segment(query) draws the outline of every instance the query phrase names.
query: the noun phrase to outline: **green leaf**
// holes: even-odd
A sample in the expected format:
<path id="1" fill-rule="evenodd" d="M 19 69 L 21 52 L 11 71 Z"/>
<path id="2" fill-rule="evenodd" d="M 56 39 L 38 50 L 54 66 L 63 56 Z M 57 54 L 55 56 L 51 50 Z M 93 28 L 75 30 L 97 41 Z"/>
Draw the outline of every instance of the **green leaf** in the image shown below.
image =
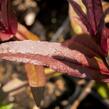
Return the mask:
<path id="1" fill-rule="evenodd" d="M 0 105 L 0 109 L 12 109 L 13 108 L 13 104 L 3 104 L 5 105 Z"/>
<path id="2" fill-rule="evenodd" d="M 98 92 L 103 98 L 107 98 L 108 97 L 107 92 L 105 88 L 105 87 L 102 86 L 98 88 Z"/>

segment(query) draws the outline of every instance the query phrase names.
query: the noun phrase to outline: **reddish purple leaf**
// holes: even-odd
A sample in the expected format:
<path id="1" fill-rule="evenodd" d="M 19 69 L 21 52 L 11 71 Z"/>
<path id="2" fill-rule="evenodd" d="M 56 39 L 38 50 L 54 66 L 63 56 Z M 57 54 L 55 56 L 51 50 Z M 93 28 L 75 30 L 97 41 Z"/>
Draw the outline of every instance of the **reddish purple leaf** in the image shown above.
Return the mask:
<path id="1" fill-rule="evenodd" d="M 4 43 L 0 45 L 0 57 L 1 59 L 5 59 L 7 60 L 21 62 L 26 63 L 30 63 L 38 65 L 42 65 L 47 66 L 53 69 L 58 71 L 67 73 L 73 76 L 80 77 L 87 77 L 92 79 L 96 79 L 98 80 L 105 75 L 109 76 L 109 71 L 108 69 L 103 62 L 104 61 L 97 61 L 97 60 L 93 58 L 89 58 L 80 52 L 76 50 L 72 50 L 58 43 L 52 43 L 36 41 L 32 41 L 26 40 L 28 41 L 19 41 Z M 98 74 L 100 78 L 97 79 L 98 76 L 97 76 Z M 96 73 L 97 75 L 95 75 Z"/>
<path id="2" fill-rule="evenodd" d="M 79 63 L 86 66 L 89 66 L 89 62 L 91 63 L 95 60 L 91 59 L 91 60 L 82 53 L 81 52 L 76 50 L 77 49 L 72 50 L 66 47 L 61 45 L 60 43 L 56 43 L 52 42 L 52 43 L 36 41 L 24 40 L 26 41 L 19 41 L 4 43 L 0 45 L 0 53 L 6 53 L 15 54 L 19 53 L 24 54 L 33 54 L 37 55 L 37 54 L 45 56 L 54 57 L 64 60 L 69 61 L 76 63 Z"/>
<path id="3" fill-rule="evenodd" d="M 98 44 L 101 48 L 105 55 L 109 54 L 108 53 L 109 46 L 107 42 L 109 35 L 108 28 L 105 27 L 105 20 L 104 22 L 105 17 L 107 14 L 108 12 L 109 14 L 109 10 L 108 8 L 104 14 L 103 13 L 103 12 L 101 0 L 82 0 L 82 1 L 84 4 L 87 10 L 87 14 L 85 14 L 77 3 L 73 0 L 69 0 L 76 13 L 78 14 L 81 20 L 86 27 L 90 34 L 93 38 Z"/>
<path id="4" fill-rule="evenodd" d="M 11 4 L 11 0 L 0 0 L 0 39 L 4 41 L 5 40 L 7 40 L 11 38 L 12 36 L 13 38 L 13 34 L 15 34 L 17 30 L 17 24 L 16 17 L 14 15 L 13 10 Z"/>
<path id="5" fill-rule="evenodd" d="M 87 9 L 87 16 L 89 20 L 90 24 L 93 29 L 94 33 L 94 35 L 96 35 L 97 29 L 100 22 L 101 16 L 102 18 L 103 11 L 102 7 L 101 0 L 82 0 L 85 5 Z"/>
<path id="6" fill-rule="evenodd" d="M 107 55 L 108 54 L 109 46 L 108 42 L 109 34 L 109 29 L 108 28 L 104 28 L 102 31 L 101 36 L 101 47 L 105 54 Z"/>
<path id="7" fill-rule="evenodd" d="M 70 62 L 59 60 L 46 56 L 39 55 L 23 54 L 0 54 L 0 56 L 2 59 L 6 59 L 7 60 L 20 62 L 27 63 L 31 63 L 36 65 L 40 65 L 47 66 L 57 71 L 58 71 L 69 74 L 70 75 L 76 77 L 84 78 L 86 77 L 90 79 L 94 79 L 99 81 L 109 82 L 109 81 L 107 81 L 108 79 L 108 75 L 102 75 L 98 72 L 102 72 L 101 71 L 94 69 L 89 68 L 84 66 L 78 65 L 80 64 L 75 64 Z"/>
<path id="8" fill-rule="evenodd" d="M 98 57 L 102 56 L 100 57 L 104 57 L 104 55 L 101 49 L 96 43 L 96 41 L 95 43 L 91 36 L 85 34 L 81 34 L 83 35 L 80 35 L 77 37 L 74 36 L 70 39 L 64 42 L 63 44 L 71 49 L 75 49 L 81 52 L 91 58 L 91 57 L 95 56 Z"/>
<path id="9" fill-rule="evenodd" d="M 19 54 L 21 53 L 17 54 L 11 54 L 5 53 L 7 54 L 2 53 L 4 54 L 0 54 L 1 58 L 4 59 L 12 61 L 21 62 L 25 63 L 29 63 L 37 65 L 40 65 L 47 66 L 57 71 L 59 71 L 64 72 L 77 77 L 81 77 L 81 78 L 85 76 L 83 75 L 82 77 L 82 74 L 80 72 L 73 69 L 68 66 L 60 61 L 57 60 L 48 56 L 39 55 L 37 54 L 38 55 L 26 54 Z"/>
<path id="10" fill-rule="evenodd" d="M 108 42 L 109 36 L 109 27 L 108 29 L 105 25 L 105 18 L 106 16 L 109 12 L 109 7 L 104 13 L 102 16 L 102 19 L 101 17 L 100 22 L 98 26 L 99 27 L 98 30 L 98 35 L 101 36 L 101 41 L 100 44 L 101 42 L 101 47 L 106 54 L 108 53 L 109 46 Z"/>
<path id="11" fill-rule="evenodd" d="M 85 5 L 87 10 L 87 14 L 85 14 L 77 3 L 73 0 L 69 0 L 76 13 L 77 13 L 83 23 L 87 28 L 87 29 L 92 36 L 96 36 L 97 31 L 99 23 L 100 23 L 100 20 L 102 16 L 103 12 L 101 2 L 101 0 L 82 0 L 84 4 Z"/>

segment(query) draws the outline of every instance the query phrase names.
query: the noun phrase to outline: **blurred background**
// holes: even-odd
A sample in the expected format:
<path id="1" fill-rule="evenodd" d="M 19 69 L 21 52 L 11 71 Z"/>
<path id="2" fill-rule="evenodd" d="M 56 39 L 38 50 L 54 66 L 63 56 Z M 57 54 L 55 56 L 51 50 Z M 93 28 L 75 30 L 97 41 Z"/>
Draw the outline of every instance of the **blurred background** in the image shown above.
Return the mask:
<path id="1" fill-rule="evenodd" d="M 69 6 L 67 0 L 12 0 L 13 10 L 14 8 L 18 21 L 19 22 L 24 25 L 32 32 L 38 36 L 39 36 L 40 40 L 45 40 L 49 41 L 62 42 L 70 38 L 75 34 L 79 34 L 83 32 L 77 23 L 74 23 L 72 16 L 73 10 Z M 54 75 L 48 75 L 48 80 L 46 85 L 46 89 L 44 93 L 44 96 L 41 101 L 41 105 L 40 108 L 43 109 L 109 109 L 109 84 L 104 83 L 96 82 L 92 80 L 89 80 L 74 78 L 67 75 L 61 74 L 59 72 L 55 72 L 58 74 Z M 29 86 L 28 83 L 23 64 L 19 63 L 4 61 L 0 61 L 0 109 L 39 109 L 36 105 L 32 96 L 32 94 Z M 104 10 L 106 9 L 105 8 L 109 7 L 109 5 L 108 0 L 103 1 Z M 108 24 L 109 18 L 107 15 L 106 19 L 106 23 Z M 49 69 L 46 69 L 46 72 L 53 72 Z"/>

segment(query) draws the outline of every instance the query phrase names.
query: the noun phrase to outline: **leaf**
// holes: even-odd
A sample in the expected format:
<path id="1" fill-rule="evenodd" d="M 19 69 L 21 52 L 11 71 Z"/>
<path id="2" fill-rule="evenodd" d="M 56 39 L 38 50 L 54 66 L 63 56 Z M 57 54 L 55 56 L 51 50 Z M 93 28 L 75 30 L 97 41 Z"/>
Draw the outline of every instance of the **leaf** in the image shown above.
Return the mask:
<path id="1" fill-rule="evenodd" d="M 80 19 L 80 18 L 76 13 L 72 7 L 70 3 L 69 6 L 69 17 L 71 24 L 71 26 L 73 30 L 74 34 L 78 35 L 82 34 L 86 34 L 84 33 L 88 34 L 88 32 L 85 25 L 83 23 Z M 84 5 L 82 4 L 81 0 L 78 0 L 79 3 L 82 9 L 86 11 L 86 9 Z"/>
<path id="2" fill-rule="evenodd" d="M 108 98 L 107 92 L 105 88 L 105 87 L 102 86 L 98 88 L 98 93 L 104 98 Z"/>
<path id="3" fill-rule="evenodd" d="M 97 31 L 98 26 L 100 22 L 100 20 L 102 16 L 103 12 L 101 0 L 82 0 L 87 9 L 87 17 L 89 20 L 87 21 L 89 21 L 92 28 L 93 28 L 94 34 L 95 35 Z"/>
<path id="4" fill-rule="evenodd" d="M 79 7 L 79 3 L 78 5 L 74 0 L 68 0 L 72 6 L 75 11 L 78 15 L 83 23 L 86 27 L 88 31 L 91 35 L 94 35 L 93 30 L 93 28 L 91 26 L 87 16 L 82 10 L 80 6 Z"/>
<path id="5" fill-rule="evenodd" d="M 96 57 L 94 56 L 99 57 L 101 57 L 99 56 L 104 57 L 104 55 L 101 49 L 92 38 L 92 37 L 86 34 L 81 34 L 83 35 L 79 35 L 76 37 L 77 36 L 72 36 L 74 37 L 64 42 L 63 45 L 64 45 L 70 48 L 71 49 L 75 49 L 81 52 L 91 58 L 92 57 Z"/>
<path id="6" fill-rule="evenodd" d="M 101 16 L 102 18 L 103 11 L 102 7 L 101 0 L 82 0 L 82 1 L 84 4 L 87 10 L 87 14 L 84 13 L 79 5 L 80 4 L 78 4 L 73 0 L 69 0 L 69 1 L 74 9 L 75 11 L 78 15 L 83 23 L 86 27 L 90 34 L 90 35 L 95 36 L 96 36 L 97 30 L 98 30 L 98 26 L 100 22 Z"/>
<path id="7" fill-rule="evenodd" d="M 109 30 L 105 25 L 105 18 L 108 13 L 109 13 L 109 9 L 106 9 L 104 13 L 103 14 L 103 10 L 101 0 L 82 0 L 82 1 L 84 4 L 87 10 L 87 14 L 84 13 L 79 5 L 80 4 L 78 4 L 73 0 L 69 0 L 69 1 L 74 9 L 75 11 L 78 15 L 83 23 L 86 27 L 88 31 L 93 38 L 100 47 L 102 50 L 105 56 L 109 55 L 108 54 L 109 45 L 108 44 Z"/>
<path id="8" fill-rule="evenodd" d="M 12 109 L 13 108 L 13 104 L 7 104 L 6 105 L 2 105 L 1 104 L 0 109 Z"/>
<path id="9" fill-rule="evenodd" d="M 24 26 L 22 24 L 18 23 L 18 28 L 17 32 L 15 36 L 18 40 L 39 40 L 39 36 L 35 35 L 31 32 Z"/>
<path id="10" fill-rule="evenodd" d="M 99 82 L 101 83 L 97 82 L 96 83 L 94 86 L 94 88 L 103 99 L 109 99 L 109 92 L 108 94 L 109 90 L 109 84 L 107 83 L 108 84 L 103 83 Z"/>
<path id="11" fill-rule="evenodd" d="M 34 41 L 26 40 L 24 41 L 18 41 L 5 43 L 1 44 L 0 49 L 1 50 L 0 53 L 7 54 L 5 53 L 15 54 L 19 53 L 24 54 L 32 54 L 37 55 L 37 54 L 45 56 L 53 57 L 58 58 L 60 59 L 69 61 L 77 63 L 81 63 L 81 64 L 89 66 L 88 61 L 93 62 L 91 61 L 95 61 L 93 59 L 91 60 L 83 54 L 80 52 L 76 50 L 72 50 L 64 46 L 59 43 L 53 43 L 55 42 L 50 43 L 46 42 L 42 41 L 44 42 L 36 41 L 38 42 Z"/>
<path id="12" fill-rule="evenodd" d="M 14 13 L 11 5 L 11 1 L 9 0 L 0 0 L 0 38 L 2 41 L 10 39 L 12 37 L 14 37 L 12 36 L 16 33 L 17 29 L 17 25 L 16 16 L 15 18 Z"/>
<path id="13" fill-rule="evenodd" d="M 104 62 L 100 60 L 100 61 L 95 58 L 90 58 L 86 56 L 80 52 L 76 50 L 72 50 L 58 43 L 52 43 L 36 41 L 32 41 L 26 40 L 28 41 L 19 41 L 4 43 L 0 45 L 0 58 L 3 59 L 20 62 L 27 63 L 31 63 L 37 65 L 41 65 L 49 67 L 57 71 L 63 72 L 76 77 L 83 77 L 81 78 L 87 77 L 91 79 L 101 80 L 102 79 L 104 81 L 108 81 L 108 79 L 106 79 L 109 75 L 109 71 L 107 67 L 105 66 Z"/>
<path id="14" fill-rule="evenodd" d="M 105 18 L 106 16 L 109 12 L 109 8 L 107 9 L 106 9 L 100 20 L 100 22 L 98 26 L 99 26 L 98 31 L 98 35 L 101 36 L 101 40 L 100 43 L 101 47 L 105 54 L 108 54 L 109 44 L 108 45 L 109 31 L 109 27 L 108 29 L 105 25 Z"/>
<path id="15" fill-rule="evenodd" d="M 27 76 L 29 81 L 29 85 L 30 85 L 33 96 L 35 101 L 38 107 L 39 105 L 40 107 L 40 104 L 43 98 L 44 98 L 44 94 L 46 82 L 46 78 L 44 72 L 44 68 L 41 66 L 37 66 L 30 64 L 25 64 L 25 68 Z"/>
<path id="16" fill-rule="evenodd" d="M 25 64 L 25 67 L 28 79 L 29 79 L 29 85 L 32 87 L 44 87 L 46 83 L 46 78 L 44 74 L 44 68 L 41 66 L 35 66 L 31 64 Z"/>

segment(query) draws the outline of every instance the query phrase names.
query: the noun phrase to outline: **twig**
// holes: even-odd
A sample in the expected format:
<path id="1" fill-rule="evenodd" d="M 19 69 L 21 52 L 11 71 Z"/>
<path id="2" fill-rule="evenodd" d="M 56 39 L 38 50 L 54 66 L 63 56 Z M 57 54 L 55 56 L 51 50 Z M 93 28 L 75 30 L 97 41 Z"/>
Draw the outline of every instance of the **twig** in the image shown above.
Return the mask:
<path id="1" fill-rule="evenodd" d="M 95 82 L 96 81 L 93 80 L 89 81 L 87 85 L 85 87 L 80 95 L 76 100 L 76 102 L 75 100 L 71 107 L 71 109 L 77 109 L 77 108 L 83 99 L 91 92 L 91 88 L 92 88 Z"/>

